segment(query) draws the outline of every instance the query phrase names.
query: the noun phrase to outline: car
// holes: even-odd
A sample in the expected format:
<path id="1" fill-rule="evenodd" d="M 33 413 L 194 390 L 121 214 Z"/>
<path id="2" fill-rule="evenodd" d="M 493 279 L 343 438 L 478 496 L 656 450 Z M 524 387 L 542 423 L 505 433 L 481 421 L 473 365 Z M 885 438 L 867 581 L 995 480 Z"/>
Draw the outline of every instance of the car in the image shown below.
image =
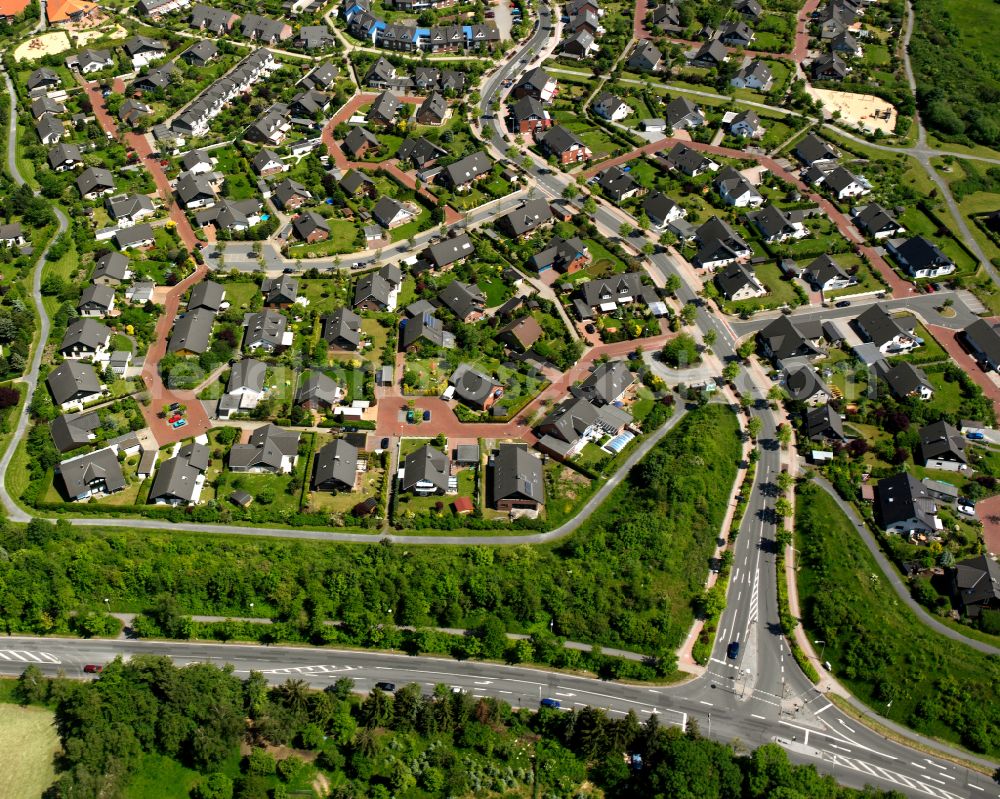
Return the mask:
<path id="1" fill-rule="evenodd" d="M 174 423 L 182 418 L 180 415 L 175 413 L 175 414 L 168 418 L 168 423 L 170 424 L 174 424 Z"/>
<path id="2" fill-rule="evenodd" d="M 975 516 L 975 506 L 968 500 L 960 498 L 955 505 L 958 512 L 968 516 Z"/>
<path id="3" fill-rule="evenodd" d="M 376 682 L 374 687 L 384 692 L 388 692 L 390 693 L 395 691 L 396 687 L 394 683 L 379 681 L 381 682 Z"/>
<path id="4" fill-rule="evenodd" d="M 980 441 L 985 439 L 985 433 L 978 431 L 971 431 L 966 434 L 967 439 L 976 441 Z"/>
<path id="5" fill-rule="evenodd" d="M 176 411 L 180 408 L 180 403 L 174 402 L 169 405 L 169 409 L 172 411 Z"/>
<path id="6" fill-rule="evenodd" d="M 88 664 L 83 667 L 84 673 L 93 674 L 97 674 L 103 672 L 103 666 L 96 664 Z"/>
<path id="7" fill-rule="evenodd" d="M 490 19 L 496 18 L 495 17 L 495 12 L 493 11 L 489 11 L 485 13 L 485 18 Z"/>
<path id="8" fill-rule="evenodd" d="M 845 300 L 836 303 L 835 307 L 840 308 L 845 308 L 850 306 L 851 305 L 850 301 Z"/>
<path id="9" fill-rule="evenodd" d="M 540 702 L 540 706 L 553 709 L 561 709 L 561 703 L 559 700 L 552 698 L 543 698 Z"/>
<path id="10" fill-rule="evenodd" d="M 585 325 L 585 331 L 589 334 L 596 334 L 596 329 L 595 324 L 589 323 Z"/>
<path id="11" fill-rule="evenodd" d="M 381 441 L 381 446 L 380 448 L 384 450 L 389 448 L 390 444 L 390 440 L 389 437 L 383 437 Z"/>
<path id="12" fill-rule="evenodd" d="M 172 424 L 173 428 L 177 429 L 187 425 L 187 421 L 184 419 L 180 419 Z"/>
<path id="13" fill-rule="evenodd" d="M 282 270 L 284 275 L 285 274 L 293 274 L 295 271 L 295 269 L 291 267 L 287 267 Z"/>
<path id="14" fill-rule="evenodd" d="M 727 657 L 734 660 L 738 658 L 740 650 L 740 643 L 737 641 L 732 641 L 727 648 Z"/>
<path id="15" fill-rule="evenodd" d="M 431 419 L 432 415 L 430 410 L 425 410 L 423 411 L 423 415 L 422 417 L 424 422 L 429 422 Z"/>

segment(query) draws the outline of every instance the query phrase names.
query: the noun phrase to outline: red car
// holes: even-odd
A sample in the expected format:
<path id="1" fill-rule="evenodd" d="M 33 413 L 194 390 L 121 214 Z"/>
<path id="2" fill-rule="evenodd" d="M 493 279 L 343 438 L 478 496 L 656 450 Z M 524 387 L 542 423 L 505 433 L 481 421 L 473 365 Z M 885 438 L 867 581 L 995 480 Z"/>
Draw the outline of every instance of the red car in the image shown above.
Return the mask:
<path id="1" fill-rule="evenodd" d="M 168 423 L 172 424 L 180 420 L 183 417 L 179 414 L 175 414 L 168 419 Z"/>
<path id="2" fill-rule="evenodd" d="M 103 666 L 94 664 L 88 664 L 83 667 L 84 673 L 95 674 L 103 672 Z"/>

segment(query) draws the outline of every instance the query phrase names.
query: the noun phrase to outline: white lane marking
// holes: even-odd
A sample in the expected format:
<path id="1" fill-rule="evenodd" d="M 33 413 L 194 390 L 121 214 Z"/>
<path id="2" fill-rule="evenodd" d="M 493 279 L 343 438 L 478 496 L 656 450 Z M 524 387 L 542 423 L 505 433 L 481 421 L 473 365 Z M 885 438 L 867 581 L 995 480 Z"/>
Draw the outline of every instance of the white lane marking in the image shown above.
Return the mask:
<path id="1" fill-rule="evenodd" d="M 979 791 L 984 791 L 985 789 L 980 786 L 969 783 L 969 787 Z"/>
<path id="2" fill-rule="evenodd" d="M 713 703 L 702 700 L 700 700 L 700 704 L 702 704 L 710 707 L 714 706 Z"/>
<path id="3" fill-rule="evenodd" d="M 733 578 L 732 578 L 734 582 L 738 581 L 738 577 L 740 569 L 738 566 L 733 573 Z"/>
<path id="4" fill-rule="evenodd" d="M 741 599 L 742 595 L 742 591 L 743 590 L 739 591 L 737 598 L 737 602 L 739 602 Z"/>
<path id="5" fill-rule="evenodd" d="M 845 723 L 842 719 L 838 719 L 838 723 L 846 729 L 851 733 L 854 734 L 855 730 Z"/>
<path id="6" fill-rule="evenodd" d="M 498 693 L 508 695 L 512 694 L 512 692 L 510 691 L 499 690 Z"/>
<path id="7" fill-rule="evenodd" d="M 9 652 L 13 657 L 19 661 L 24 662 L 26 662 L 24 658 L 16 651 L 10 650 Z"/>
<path id="8" fill-rule="evenodd" d="M 832 743 L 828 745 L 838 750 L 850 753 L 853 750 L 847 749 L 849 748 L 842 747 Z"/>
<path id="9" fill-rule="evenodd" d="M 946 767 L 939 764 L 935 762 L 928 758 L 925 758 L 925 762 L 930 764 L 943 771 L 948 769 Z"/>
<path id="10" fill-rule="evenodd" d="M 937 783 L 941 785 L 947 785 L 944 781 L 928 775 L 924 775 L 924 779 Z"/>
<path id="11" fill-rule="evenodd" d="M 0 650 L 0 658 L 2 658 L 6 661 L 10 661 L 11 659 L 4 651 Z"/>
<path id="12" fill-rule="evenodd" d="M 555 695 L 559 697 L 570 698 L 574 697 L 577 695 L 573 693 L 557 692 L 555 692 Z"/>
<path id="13" fill-rule="evenodd" d="M 766 720 L 765 717 L 757 714 L 751 714 L 752 717 L 761 720 Z"/>
<path id="14" fill-rule="evenodd" d="M 60 664 L 61 661 L 55 656 L 49 653 L 39 652 L 40 656 L 45 659 L 54 664 Z"/>
<path id="15" fill-rule="evenodd" d="M 493 684 L 492 683 L 492 681 L 488 680 L 484 680 L 482 681 L 474 681 L 475 686 L 476 685 L 485 686 Z"/>
<path id="16" fill-rule="evenodd" d="M 914 762 L 911 761 L 911 765 L 912 765 L 922 770 L 926 770 L 926 767 L 918 763 Z"/>
<path id="17" fill-rule="evenodd" d="M 649 692 L 656 694 L 660 694 L 660 691 L 659 691 L 655 689 L 649 689 L 648 688 Z"/>

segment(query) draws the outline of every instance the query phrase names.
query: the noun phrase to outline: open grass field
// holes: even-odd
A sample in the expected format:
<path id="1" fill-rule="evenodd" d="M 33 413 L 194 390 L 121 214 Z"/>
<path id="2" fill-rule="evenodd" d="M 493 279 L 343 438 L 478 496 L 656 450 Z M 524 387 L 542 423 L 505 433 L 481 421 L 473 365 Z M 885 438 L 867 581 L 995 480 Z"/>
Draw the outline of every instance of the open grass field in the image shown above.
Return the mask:
<path id="1" fill-rule="evenodd" d="M 4 766 L 0 770 L 0 795 L 7 799 L 38 799 L 53 782 L 55 777 L 53 758 L 59 747 L 58 735 L 53 723 L 53 712 L 43 708 L 1 704 L 0 709 L 0 750 Z"/>
<path id="2" fill-rule="evenodd" d="M 976 751 L 996 755 L 1000 749 L 1000 697 L 995 664 L 985 655 L 929 631 L 909 609 L 902 605 L 850 522 L 827 493 L 813 484 L 800 487 L 796 511 L 796 545 L 800 552 L 799 587 L 805 628 L 811 638 L 826 641 L 825 657 L 833 666 L 833 672 L 856 696 L 883 715 L 926 734 L 964 745 Z"/>

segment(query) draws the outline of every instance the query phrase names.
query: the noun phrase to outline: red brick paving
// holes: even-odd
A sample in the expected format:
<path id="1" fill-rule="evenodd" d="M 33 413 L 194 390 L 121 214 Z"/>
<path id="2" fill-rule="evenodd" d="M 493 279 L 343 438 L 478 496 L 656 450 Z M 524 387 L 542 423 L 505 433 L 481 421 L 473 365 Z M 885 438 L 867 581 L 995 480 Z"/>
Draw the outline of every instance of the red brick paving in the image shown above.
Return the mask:
<path id="1" fill-rule="evenodd" d="M 737 159 L 752 159 L 764 166 L 773 174 L 784 181 L 795 186 L 802 195 L 817 204 L 837 226 L 841 234 L 849 241 L 855 244 L 858 249 L 881 274 L 889 285 L 889 293 L 897 297 L 903 297 L 913 292 L 913 286 L 898 276 L 888 263 L 871 247 L 864 243 L 864 238 L 854 227 L 849 218 L 825 198 L 816 193 L 799 178 L 781 166 L 772 157 L 702 143 L 685 141 L 684 143 L 693 149 L 720 156 Z M 609 167 L 630 161 L 641 155 L 670 149 L 682 140 L 671 137 L 667 137 L 642 146 L 622 155 L 589 168 L 583 174 L 588 177 Z"/>
<path id="2" fill-rule="evenodd" d="M 947 352 L 957 365 L 973 380 L 981 387 L 985 395 L 993 402 L 995 411 L 1000 412 L 1000 390 L 980 367 L 976 361 L 965 349 L 959 339 L 960 331 L 928 324 L 928 330 Z"/>
<path id="3" fill-rule="evenodd" d="M 979 501 L 976 505 L 977 518 L 983 523 L 983 534 L 986 546 L 987 552 L 995 555 L 1000 553 L 1000 494 Z"/>
<path id="4" fill-rule="evenodd" d="M 206 412 L 193 391 L 170 390 L 164 384 L 159 373 L 159 363 L 166 351 L 167 341 L 179 307 L 180 300 L 184 293 L 207 275 L 208 268 L 202 264 L 189 276 L 170 290 L 165 299 L 164 312 L 157 320 L 154 339 L 145 357 L 141 378 L 151 400 L 148 406 L 140 405 L 145 419 L 160 447 L 207 431 L 211 426 Z M 173 200 L 171 186 L 159 162 L 151 156 L 153 151 L 146 136 L 131 132 L 125 134 L 128 145 L 133 148 L 156 184 L 158 197 L 168 205 L 170 218 L 175 223 L 178 235 L 189 251 L 194 252 L 198 245 L 198 241 L 185 214 Z M 120 135 L 117 124 L 108 112 L 97 83 L 78 78 L 89 96 L 95 116 L 102 128 L 116 138 Z M 175 429 L 156 415 L 165 406 L 176 402 L 186 405 L 187 426 Z"/>
<path id="5" fill-rule="evenodd" d="M 820 0 L 806 0 L 802 8 L 797 16 L 795 42 L 792 53 L 792 58 L 799 66 L 806 55 L 807 51 L 809 38 L 808 29 L 809 21 L 812 14 L 819 6 Z"/>

